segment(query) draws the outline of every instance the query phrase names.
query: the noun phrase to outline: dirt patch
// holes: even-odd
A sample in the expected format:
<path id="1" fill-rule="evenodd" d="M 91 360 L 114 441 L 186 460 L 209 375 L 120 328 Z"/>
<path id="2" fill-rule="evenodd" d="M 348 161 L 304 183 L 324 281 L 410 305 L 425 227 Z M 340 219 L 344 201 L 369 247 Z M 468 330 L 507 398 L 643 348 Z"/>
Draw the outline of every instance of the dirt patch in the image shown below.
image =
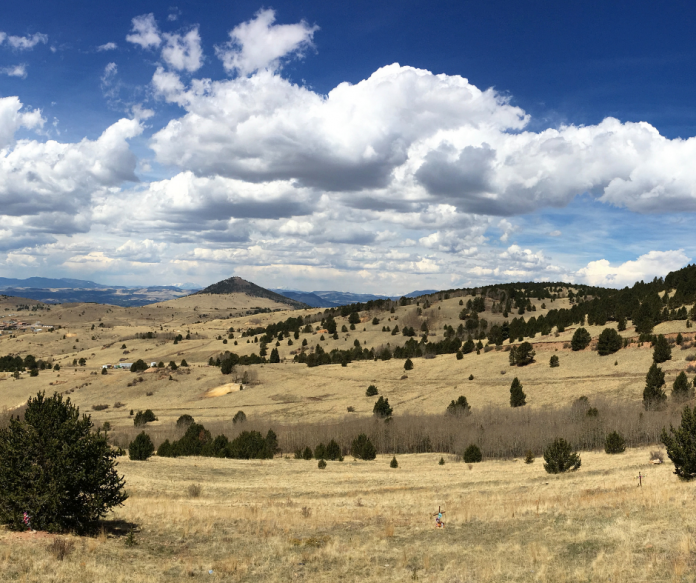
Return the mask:
<path id="1" fill-rule="evenodd" d="M 235 383 L 230 383 L 210 389 L 204 395 L 205 398 L 220 397 L 240 390 L 240 385 Z"/>
<path id="2" fill-rule="evenodd" d="M 24 531 L 22 532 L 9 532 L 10 537 L 16 540 L 27 540 L 25 541 L 40 540 L 51 539 L 56 536 L 44 531 Z"/>

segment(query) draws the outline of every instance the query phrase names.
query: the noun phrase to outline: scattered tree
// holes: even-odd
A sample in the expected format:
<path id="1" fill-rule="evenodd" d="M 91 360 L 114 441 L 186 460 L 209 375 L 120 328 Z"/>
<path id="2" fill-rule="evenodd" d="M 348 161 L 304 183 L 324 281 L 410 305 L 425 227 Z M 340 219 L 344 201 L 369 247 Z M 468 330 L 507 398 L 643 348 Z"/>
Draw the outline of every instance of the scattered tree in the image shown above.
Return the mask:
<path id="1" fill-rule="evenodd" d="M 356 459 L 371 460 L 376 459 L 376 449 L 368 437 L 364 434 L 361 434 L 353 440 L 350 450 L 350 454 Z"/>
<path id="2" fill-rule="evenodd" d="M 382 418 L 388 418 L 392 415 L 393 411 L 392 407 L 389 404 L 388 399 L 386 399 L 381 395 L 373 407 L 373 415 Z"/>
<path id="3" fill-rule="evenodd" d="M 574 471 L 580 468 L 581 464 L 580 456 L 573 449 L 569 443 L 562 438 L 558 438 L 546 448 L 543 455 L 545 461 L 544 468 L 547 473 L 557 474 L 569 471 Z"/>
<path id="4" fill-rule="evenodd" d="M 671 348 L 667 340 L 663 334 L 658 335 L 654 345 L 653 356 L 653 362 L 659 364 L 671 360 Z"/>
<path id="5" fill-rule="evenodd" d="M 394 456 L 391 461 L 390 464 L 390 468 L 394 469 L 398 468 L 398 461 L 397 461 L 395 456 Z"/>
<path id="6" fill-rule="evenodd" d="M 244 423 L 247 419 L 247 417 L 245 413 L 241 410 L 239 410 L 234 416 L 232 420 L 234 425 L 235 424 L 240 423 Z"/>
<path id="7" fill-rule="evenodd" d="M 407 358 L 404 365 L 404 369 L 408 371 L 413 369 L 414 366 L 412 360 L 409 358 Z"/>
<path id="8" fill-rule="evenodd" d="M 511 366 L 524 366 L 533 362 L 534 362 L 535 351 L 533 349 L 532 345 L 528 342 L 524 342 L 517 346 L 512 346 L 509 355 L 509 361 Z"/>
<path id="9" fill-rule="evenodd" d="M 447 413 L 455 415 L 469 415 L 471 407 L 470 407 L 465 396 L 459 396 L 456 402 L 453 399 L 446 409 Z"/>
<path id="10" fill-rule="evenodd" d="M 132 460 L 141 461 L 145 461 L 150 457 L 151 457 L 155 450 L 154 446 L 149 435 L 143 431 L 128 445 L 129 457 Z"/>
<path id="11" fill-rule="evenodd" d="M 626 449 L 625 445 L 625 441 L 623 437 L 619 432 L 613 431 L 606 436 L 605 443 L 605 452 L 608 454 L 616 454 L 623 453 Z"/>
<path id="12" fill-rule="evenodd" d="M 650 368 L 646 376 L 646 383 L 643 394 L 643 403 L 646 410 L 655 409 L 660 408 L 665 402 L 667 397 L 663 389 L 665 385 L 665 375 L 661 368 L 657 366 L 654 362 Z"/>
<path id="13" fill-rule="evenodd" d="M 599 356 L 605 356 L 616 352 L 623 347 L 623 339 L 615 329 L 611 328 L 605 328 L 599 336 L 597 344 L 597 348 Z"/>
<path id="14" fill-rule="evenodd" d="M 510 392 L 510 403 L 511 407 L 518 407 L 526 405 L 526 396 L 522 389 L 523 389 L 522 385 L 516 376 L 511 383 Z"/>
<path id="15" fill-rule="evenodd" d="M 585 349 L 589 345 L 591 341 L 591 337 L 588 331 L 583 327 L 579 327 L 575 332 L 571 340 L 571 348 L 573 351 L 577 351 Z"/>
<path id="16" fill-rule="evenodd" d="M 673 399 L 678 402 L 690 399 L 694 396 L 693 386 L 689 382 L 685 372 L 681 371 L 673 383 L 672 396 Z"/>
<path id="17" fill-rule="evenodd" d="M 474 444 L 470 444 L 464 452 L 463 457 L 464 462 L 469 463 L 477 463 L 482 461 L 482 453 L 479 447 Z"/>
<path id="18" fill-rule="evenodd" d="M 22 513 L 27 512 L 33 529 L 54 532 L 75 531 L 81 533 L 91 528 L 114 507 L 121 505 L 127 498 L 124 488 L 124 481 L 116 471 L 117 452 L 108 444 L 105 434 L 93 431 L 93 423 L 88 415 L 80 416 L 78 408 L 57 393 L 47 399 L 43 392 L 29 399 L 23 421 L 19 417 L 11 418 L 7 428 L 0 430 L 0 523 L 6 524 L 11 530 L 26 530 Z"/>
<path id="19" fill-rule="evenodd" d="M 552 355 L 550 359 L 550 367 L 552 368 L 559 367 L 559 359 L 557 355 Z"/>
<path id="20" fill-rule="evenodd" d="M 374 385 L 369 385 L 366 391 L 366 396 L 369 397 L 376 396 L 378 395 L 378 391 L 376 386 Z"/>
<path id="21" fill-rule="evenodd" d="M 682 479 L 688 481 L 696 478 L 696 407 L 690 409 L 687 405 L 682 412 L 681 425 L 675 429 L 670 423 L 670 428 L 669 435 L 663 427 L 661 439 L 667 450 L 667 454 L 675 467 L 674 473 Z"/>

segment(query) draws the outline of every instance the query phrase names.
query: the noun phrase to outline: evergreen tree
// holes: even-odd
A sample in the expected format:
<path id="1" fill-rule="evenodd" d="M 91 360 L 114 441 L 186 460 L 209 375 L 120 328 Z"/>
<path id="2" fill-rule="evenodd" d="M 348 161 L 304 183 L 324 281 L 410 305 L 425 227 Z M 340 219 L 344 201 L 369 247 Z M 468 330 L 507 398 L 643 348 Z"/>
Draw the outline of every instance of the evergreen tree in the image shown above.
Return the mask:
<path id="1" fill-rule="evenodd" d="M 271 363 L 279 363 L 280 361 L 279 353 L 277 349 L 278 348 L 273 348 L 271 352 L 271 353 L 269 361 Z"/>
<path id="2" fill-rule="evenodd" d="M 357 459 L 372 460 L 376 458 L 376 449 L 368 437 L 364 434 L 361 434 L 353 440 L 350 450 L 351 455 Z"/>
<path id="3" fill-rule="evenodd" d="M 389 404 L 388 399 L 386 399 L 381 395 L 373 407 L 373 415 L 383 418 L 387 418 L 391 416 L 393 412 L 392 408 Z"/>
<path id="4" fill-rule="evenodd" d="M 625 450 L 625 441 L 622 435 L 615 431 L 606 435 L 605 444 L 605 452 L 608 454 L 614 454 L 623 453 Z"/>
<path id="5" fill-rule="evenodd" d="M 646 376 L 646 383 L 643 395 L 643 403 L 646 410 L 658 408 L 663 405 L 666 400 L 666 395 L 663 389 L 665 385 L 665 375 L 661 368 L 657 366 L 654 362 L 650 368 Z"/>
<path id="6" fill-rule="evenodd" d="M 526 405 L 526 396 L 522 389 L 523 389 L 519 380 L 516 376 L 511 383 L 510 392 L 510 403 L 511 407 L 518 407 Z"/>
<path id="7" fill-rule="evenodd" d="M 551 473 L 556 474 L 568 471 L 576 471 L 581 465 L 581 460 L 579 455 L 573 449 L 570 444 L 562 438 L 558 438 L 547 447 L 543 454 L 545 462 L 544 467 L 547 473 Z"/>
<path id="8" fill-rule="evenodd" d="M 376 386 L 374 385 L 369 385 L 366 391 L 366 396 L 369 397 L 376 396 L 378 395 L 378 391 Z"/>
<path id="9" fill-rule="evenodd" d="M 687 377 L 684 371 L 681 371 L 679 375 L 676 378 L 673 384 L 672 397 L 675 401 L 683 401 L 693 397 L 693 388 L 689 382 Z"/>
<path id="10" fill-rule="evenodd" d="M 589 333 L 585 328 L 581 327 L 576 330 L 571 340 L 571 347 L 573 351 L 583 350 L 589 345 L 591 341 L 591 337 Z"/>
<path id="11" fill-rule="evenodd" d="M 627 330 L 626 329 L 627 325 L 626 318 L 622 316 L 619 319 L 617 328 L 619 332 Z"/>
<path id="12" fill-rule="evenodd" d="M 616 352 L 623 347 L 623 339 L 614 328 L 605 328 L 599 336 L 597 344 L 597 348 L 599 356 L 605 356 Z"/>
<path id="13" fill-rule="evenodd" d="M 78 408 L 57 393 L 47 399 L 43 392 L 29 399 L 23 420 L 12 418 L 7 428 L 0 430 L 0 522 L 13 530 L 26 530 L 22 515 L 27 512 L 33 529 L 55 532 L 73 531 L 85 532 L 114 507 L 121 505 L 127 498 L 124 488 L 124 481 L 116 471 L 117 452 L 108 444 L 105 434 L 92 431 L 93 423 L 88 415 L 80 416 Z"/>
<path id="14" fill-rule="evenodd" d="M 692 410 L 687 406 L 683 409 L 680 427 L 675 429 L 670 423 L 670 430 L 669 435 L 663 427 L 661 439 L 667 450 L 667 454 L 675 467 L 674 473 L 682 479 L 687 481 L 696 478 L 696 406 Z"/>
<path id="15" fill-rule="evenodd" d="M 129 457 L 131 460 L 142 461 L 146 461 L 154 452 L 154 446 L 149 435 L 143 431 L 128 445 Z"/>
<path id="16" fill-rule="evenodd" d="M 409 358 L 407 358 L 404 365 L 404 369 L 407 371 L 408 371 L 412 370 L 414 366 L 412 360 Z"/>
<path id="17" fill-rule="evenodd" d="M 390 468 L 394 469 L 398 468 L 398 461 L 397 461 L 395 456 L 394 456 L 391 461 L 390 464 Z"/>
<path id="18" fill-rule="evenodd" d="M 672 359 L 671 348 L 667 340 L 663 334 L 658 335 L 654 345 L 653 356 L 653 362 L 659 364 Z"/>
<path id="19" fill-rule="evenodd" d="M 556 355 L 552 355 L 550 359 L 550 367 L 552 368 L 559 367 L 559 357 Z"/>
<path id="20" fill-rule="evenodd" d="M 326 459 L 333 461 L 343 461 L 343 456 L 342 456 L 340 447 L 334 439 L 331 439 L 327 446 L 325 451 Z"/>
<path id="21" fill-rule="evenodd" d="M 465 463 L 477 463 L 482 461 L 482 454 L 480 448 L 474 444 L 470 444 L 464 452 L 463 459 Z"/>
<path id="22" fill-rule="evenodd" d="M 460 395 L 456 402 L 453 399 L 446 409 L 447 413 L 455 415 L 468 415 L 471 408 L 467 401 L 466 397 Z"/>

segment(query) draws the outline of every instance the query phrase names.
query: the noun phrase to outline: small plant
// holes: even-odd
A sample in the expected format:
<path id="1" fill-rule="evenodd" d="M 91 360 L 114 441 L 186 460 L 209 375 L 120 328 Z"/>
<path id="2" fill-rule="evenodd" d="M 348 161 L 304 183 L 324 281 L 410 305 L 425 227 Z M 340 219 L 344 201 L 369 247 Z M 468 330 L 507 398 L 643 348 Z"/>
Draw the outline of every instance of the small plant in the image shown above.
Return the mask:
<path id="1" fill-rule="evenodd" d="M 530 449 L 526 451 L 525 458 L 524 457 L 525 464 L 530 464 L 534 462 L 535 458 L 533 453 L 531 449 Z"/>
<path id="2" fill-rule="evenodd" d="M 407 358 L 406 362 L 405 360 L 404 368 L 407 372 L 408 371 L 412 370 L 414 366 L 413 363 L 410 358 Z"/>
<path id="3" fill-rule="evenodd" d="M 608 454 L 616 454 L 623 453 L 626 449 L 624 437 L 619 433 L 614 431 L 606 436 L 605 443 L 605 452 Z"/>
<path id="4" fill-rule="evenodd" d="M 318 469 L 325 469 L 327 465 L 326 461 L 324 459 L 320 459 L 318 463 Z"/>
<path id="5" fill-rule="evenodd" d="M 106 368 L 102 368 L 101 373 L 101 375 L 107 375 L 108 373 L 107 369 Z"/>
<path id="6" fill-rule="evenodd" d="M 463 455 L 463 459 L 467 464 L 482 462 L 482 453 L 479 447 L 474 444 L 468 446 Z"/>
<path id="7" fill-rule="evenodd" d="M 472 381 L 473 379 L 474 381 L 474 375 L 472 374 L 470 374 L 468 378 L 468 380 Z"/>
<path id="8" fill-rule="evenodd" d="M 395 456 L 394 455 L 390 463 L 390 468 L 395 469 L 399 467 L 398 462 Z"/>
<path id="9" fill-rule="evenodd" d="M 129 547 L 129 548 L 137 545 L 138 544 L 135 538 L 135 534 L 133 528 L 131 528 L 128 533 L 126 537 L 124 542 L 125 546 Z"/>
<path id="10" fill-rule="evenodd" d="M 312 510 L 311 507 L 304 506 L 306 507 L 302 507 L 301 512 L 303 518 L 310 518 L 312 514 Z"/>
<path id="11" fill-rule="evenodd" d="M 378 392 L 377 387 L 373 384 L 369 385 L 365 393 L 367 397 L 377 396 Z"/>
<path id="12" fill-rule="evenodd" d="M 309 446 L 306 446 L 302 454 L 302 459 L 306 460 L 310 460 L 314 458 L 314 454 Z"/>
<path id="13" fill-rule="evenodd" d="M 559 359 L 557 355 L 553 355 L 550 359 L 550 367 L 552 368 L 559 367 Z"/>
<path id="14" fill-rule="evenodd" d="M 569 443 L 562 438 L 558 438 L 548 446 L 544 452 L 543 456 L 545 461 L 544 468 L 547 473 L 557 474 L 569 471 L 574 471 L 580 468 L 581 464 L 580 456 L 575 452 Z"/>
<path id="15" fill-rule="evenodd" d="M 198 484 L 192 484 L 188 486 L 187 490 L 187 494 L 189 498 L 199 498 L 202 492 L 202 487 Z"/>
<path id="16" fill-rule="evenodd" d="M 68 539 L 60 537 L 56 537 L 52 542 L 52 543 L 48 545 L 47 550 L 59 561 L 63 561 L 65 557 L 69 555 L 72 551 L 74 547 L 74 542 Z"/>
<path id="17" fill-rule="evenodd" d="M 443 465 L 445 465 L 445 462 L 444 457 L 441 457 L 438 463 L 438 464 L 442 466 Z"/>
<path id="18" fill-rule="evenodd" d="M 351 406 L 348 406 L 347 408 L 347 412 L 351 412 L 349 413 L 355 412 L 355 407 Z"/>

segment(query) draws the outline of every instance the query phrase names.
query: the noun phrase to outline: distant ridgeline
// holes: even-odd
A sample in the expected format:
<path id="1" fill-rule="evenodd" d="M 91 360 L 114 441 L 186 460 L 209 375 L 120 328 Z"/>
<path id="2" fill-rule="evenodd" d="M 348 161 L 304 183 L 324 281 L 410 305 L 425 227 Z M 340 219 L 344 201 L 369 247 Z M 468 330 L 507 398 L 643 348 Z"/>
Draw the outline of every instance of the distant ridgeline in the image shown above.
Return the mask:
<path id="1" fill-rule="evenodd" d="M 346 350 L 335 349 L 328 353 L 318 344 L 313 352 L 303 350 L 293 358 L 310 366 L 329 364 L 347 364 L 355 360 L 426 357 L 438 354 L 465 353 L 484 348 L 481 340 L 487 339 L 490 345 L 502 346 L 503 342 L 533 338 L 536 334 L 549 335 L 554 327 L 561 332 L 568 326 L 585 324 L 602 326 L 610 321 L 619 322 L 619 329 L 625 328 L 627 320 L 632 320 L 637 332 L 647 340 L 655 325 L 668 320 L 696 318 L 696 307 L 686 308 L 696 302 L 696 265 L 689 266 L 648 283 L 640 282 L 620 290 L 568 283 L 515 283 L 487 286 L 479 288 L 446 290 L 417 299 L 404 297 L 397 301 L 376 300 L 324 310 L 320 326 L 336 339 L 338 334 L 335 316 L 348 317 L 352 326 L 360 322 L 359 312 L 374 310 L 389 311 L 395 307 L 417 303 L 418 325 L 406 325 L 400 330 L 395 321 L 393 330 L 383 326 L 383 330 L 410 337 L 403 347 L 368 349 L 355 340 L 353 348 Z M 457 328 L 445 325 L 444 340 L 429 343 L 427 318 L 421 318 L 422 310 L 429 308 L 431 300 L 467 296 L 477 296 L 463 305 L 459 317 L 462 321 Z M 266 345 L 277 339 L 312 332 L 310 319 L 299 317 L 245 331 L 242 336 L 264 335 L 260 338 L 261 357 L 265 357 Z M 552 303 L 560 297 L 568 297 L 571 308 L 550 309 L 545 316 L 524 318 L 524 314 L 537 311 L 530 299 Z M 492 313 L 501 313 L 505 319 L 514 312 L 517 316 L 491 328 L 481 315 L 489 309 Z M 486 298 L 494 302 L 490 308 L 486 306 Z"/>
<path id="2" fill-rule="evenodd" d="M 224 294 L 241 293 L 253 297 L 257 297 L 269 299 L 276 302 L 288 305 L 295 309 L 302 309 L 309 308 L 309 306 L 301 302 L 286 297 L 256 285 L 239 277 L 232 277 L 211 285 L 195 294 Z"/>

